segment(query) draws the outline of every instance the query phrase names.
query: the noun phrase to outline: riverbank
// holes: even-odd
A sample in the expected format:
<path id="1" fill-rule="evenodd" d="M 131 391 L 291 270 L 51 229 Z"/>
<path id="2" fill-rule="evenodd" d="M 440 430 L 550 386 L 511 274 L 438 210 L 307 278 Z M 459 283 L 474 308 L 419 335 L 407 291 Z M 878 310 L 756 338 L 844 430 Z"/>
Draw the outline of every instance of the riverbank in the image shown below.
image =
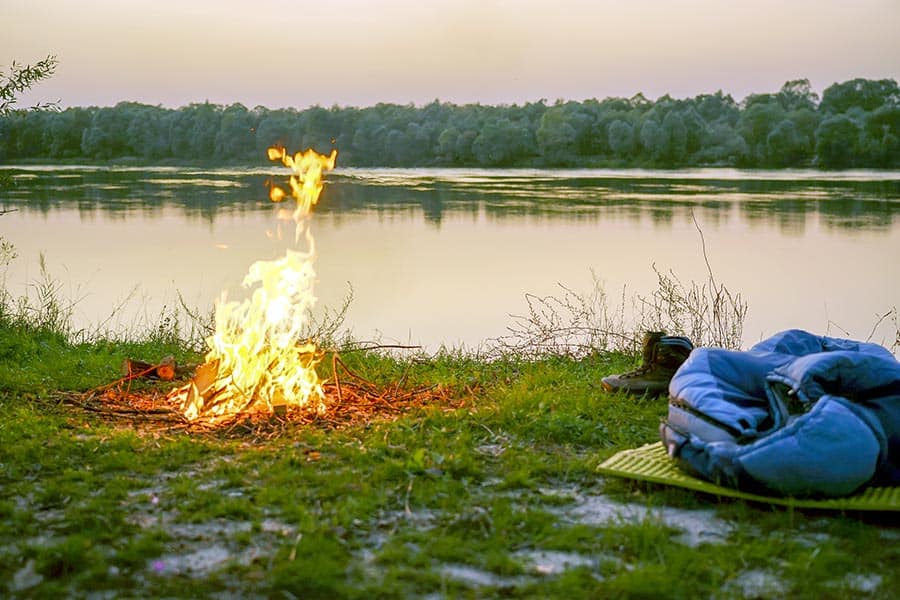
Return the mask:
<path id="1" fill-rule="evenodd" d="M 174 355 L 180 363 L 200 358 L 162 328 L 137 341 L 70 343 L 50 323 L 3 321 L 0 333 L 0 409 L 6 414 L 1 427 L 0 570 L 7 594 L 18 596 L 273 597 L 655 597 L 889 597 L 900 581 L 895 565 L 900 557 L 898 522 L 889 516 L 792 511 L 596 476 L 596 466 L 617 451 L 655 440 L 664 402 L 604 393 L 599 378 L 629 368 L 636 358 L 618 354 L 590 354 L 578 360 L 555 355 L 528 361 L 514 355 L 487 360 L 460 353 L 409 356 L 373 351 L 343 351 L 342 358 L 353 371 L 379 385 L 440 386 L 449 402 L 335 428 L 327 425 L 285 426 L 270 436 L 225 432 L 188 433 L 132 415 L 112 417 L 64 402 L 65 398 L 117 380 L 122 358 Z M 173 384 L 133 383 L 132 392 L 164 394 Z"/>

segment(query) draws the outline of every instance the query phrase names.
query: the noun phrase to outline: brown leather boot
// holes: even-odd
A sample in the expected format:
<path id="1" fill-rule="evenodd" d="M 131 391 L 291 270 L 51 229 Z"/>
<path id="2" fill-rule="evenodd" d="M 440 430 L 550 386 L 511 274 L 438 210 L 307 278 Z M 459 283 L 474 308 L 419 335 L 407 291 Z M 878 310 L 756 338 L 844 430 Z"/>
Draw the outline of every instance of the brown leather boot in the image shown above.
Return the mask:
<path id="1" fill-rule="evenodd" d="M 603 388 L 610 392 L 621 391 L 636 395 L 648 394 L 654 396 L 666 393 L 671 378 L 693 349 L 693 345 L 688 338 L 681 336 L 668 336 L 663 332 L 646 332 L 643 338 L 641 365 L 630 372 L 604 377 L 601 381 Z"/>

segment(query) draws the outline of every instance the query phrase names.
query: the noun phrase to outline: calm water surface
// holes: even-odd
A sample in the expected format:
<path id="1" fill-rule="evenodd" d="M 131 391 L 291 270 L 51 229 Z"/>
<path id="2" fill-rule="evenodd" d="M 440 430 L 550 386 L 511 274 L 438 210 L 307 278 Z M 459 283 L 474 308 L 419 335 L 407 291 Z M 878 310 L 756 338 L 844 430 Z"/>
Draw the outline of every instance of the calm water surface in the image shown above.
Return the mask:
<path id="1" fill-rule="evenodd" d="M 703 231 L 709 260 L 718 280 L 745 297 L 751 309 L 745 325 L 745 345 L 790 326 L 859 339 L 869 337 L 880 316 L 900 304 L 900 172 L 843 172 L 696 170 L 687 171 L 399 170 L 337 170 L 331 174 L 311 224 L 316 243 L 319 307 L 338 308 L 352 286 L 354 296 L 346 323 L 358 339 L 474 348 L 505 333 L 513 315 L 525 311 L 525 293 L 560 295 L 559 284 L 586 293 L 598 278 L 614 302 L 656 289 L 655 268 L 672 271 L 683 281 L 706 281 L 706 266 L 694 217 Z M 19 256 L 5 269 L 6 288 L 16 296 L 32 292 L 40 274 L 41 257 L 64 297 L 74 301 L 76 326 L 128 331 L 157 323 L 162 309 L 177 306 L 179 293 L 190 306 L 208 309 L 223 289 L 238 297 L 240 281 L 254 260 L 279 257 L 291 245 L 293 226 L 266 197 L 265 180 L 285 177 L 281 169 L 239 169 L 44 167 L 0 167 L 16 184 L 0 194 L 0 234 L 15 245 Z M 872 339 L 890 345 L 896 326 L 884 320 Z"/>

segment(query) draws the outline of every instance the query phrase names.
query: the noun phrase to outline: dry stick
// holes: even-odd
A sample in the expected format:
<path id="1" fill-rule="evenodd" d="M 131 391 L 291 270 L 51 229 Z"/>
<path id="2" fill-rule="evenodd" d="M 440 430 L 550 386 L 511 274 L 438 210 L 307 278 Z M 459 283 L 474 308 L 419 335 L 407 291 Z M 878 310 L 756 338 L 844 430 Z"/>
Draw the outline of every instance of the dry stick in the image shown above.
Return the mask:
<path id="1" fill-rule="evenodd" d="M 169 414 L 173 415 L 178 413 L 170 409 L 131 409 L 117 408 L 106 406 L 100 407 L 96 407 L 89 404 L 72 396 L 64 395 L 64 400 L 69 402 L 89 411 L 107 414 L 117 414 L 124 415 L 143 414 L 156 415 Z"/>
<path id="2" fill-rule="evenodd" d="M 723 337 L 722 324 L 720 314 L 720 300 L 723 294 L 723 289 L 719 287 L 716 281 L 709 261 L 703 232 L 692 209 L 690 210 L 691 217 L 700 237 L 703 256 L 708 271 L 710 282 L 713 288 L 715 295 L 713 299 L 713 324 L 718 331 L 721 337 Z M 734 306 L 734 301 L 729 292 L 724 291 Z"/>
<path id="3" fill-rule="evenodd" d="M 409 502 L 410 497 L 412 490 L 414 478 L 410 477 L 406 492 L 404 503 L 404 511 L 407 516 L 409 516 L 412 514 L 410 509 Z"/>
<path id="4" fill-rule="evenodd" d="M 865 341 L 867 342 L 871 341 L 871 340 L 882 321 L 892 314 L 896 313 L 896 307 L 883 315 L 878 319 L 873 327 L 871 332 Z"/>
<path id="5" fill-rule="evenodd" d="M 409 374 L 412 364 L 411 362 L 408 362 L 401 377 L 395 385 L 395 391 L 399 391 L 401 387 L 405 382 Z"/>
<path id="6" fill-rule="evenodd" d="M 693 209 L 690 212 L 693 223 L 699 234 L 701 242 L 701 246 L 704 259 L 708 272 L 710 280 L 715 289 L 717 286 L 708 258 L 704 235 L 694 214 Z"/>
<path id="7" fill-rule="evenodd" d="M 339 376 L 337 368 L 337 354 L 332 354 L 332 366 L 333 374 L 335 381 L 336 388 L 338 399 L 338 405 L 343 405 L 343 398 L 341 385 Z"/>
<path id="8" fill-rule="evenodd" d="M 142 377 L 157 369 L 161 365 L 152 365 L 151 367 L 139 372 L 130 374 L 123 377 L 110 383 L 102 385 L 87 391 L 85 395 L 103 391 L 126 382 Z"/>
<path id="9" fill-rule="evenodd" d="M 383 349 L 421 349 L 423 346 L 417 345 L 382 344 L 374 344 L 374 345 L 354 347 L 342 350 L 343 353 Z"/>
<path id="10" fill-rule="evenodd" d="M 369 385 L 370 387 L 375 388 L 375 384 L 363 377 L 358 374 L 348 367 L 345 362 L 341 360 L 339 356 L 335 355 L 335 359 L 350 375 L 359 380 Z"/>

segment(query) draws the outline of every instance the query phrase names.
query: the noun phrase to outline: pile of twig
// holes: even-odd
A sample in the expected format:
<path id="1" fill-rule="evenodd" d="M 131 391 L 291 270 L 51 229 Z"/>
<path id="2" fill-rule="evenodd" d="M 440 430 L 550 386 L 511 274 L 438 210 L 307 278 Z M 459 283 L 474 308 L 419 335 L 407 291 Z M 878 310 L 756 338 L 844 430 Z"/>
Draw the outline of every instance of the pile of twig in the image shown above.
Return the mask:
<path id="1" fill-rule="evenodd" d="M 63 403 L 97 414 L 107 420 L 126 421 L 137 428 L 214 434 L 218 437 L 248 437 L 263 440 L 275 438 L 295 427 L 305 425 L 335 428 L 368 423 L 374 420 L 392 420 L 414 409 L 432 406 L 454 409 L 460 407 L 464 401 L 454 399 L 448 389 L 440 385 L 411 387 L 405 383 L 405 376 L 398 381 L 384 386 L 377 385 L 353 371 L 335 355 L 333 359 L 333 379 L 323 384 L 325 412 L 293 407 L 274 413 L 255 411 L 214 418 L 202 418 L 192 421 L 185 419 L 179 405 L 167 398 L 169 382 L 136 386 L 134 382 L 145 378 L 159 366 L 148 364 L 147 370 L 130 372 L 118 380 L 83 393 L 61 393 L 59 397 Z M 168 384 L 164 390 L 161 383 Z"/>

